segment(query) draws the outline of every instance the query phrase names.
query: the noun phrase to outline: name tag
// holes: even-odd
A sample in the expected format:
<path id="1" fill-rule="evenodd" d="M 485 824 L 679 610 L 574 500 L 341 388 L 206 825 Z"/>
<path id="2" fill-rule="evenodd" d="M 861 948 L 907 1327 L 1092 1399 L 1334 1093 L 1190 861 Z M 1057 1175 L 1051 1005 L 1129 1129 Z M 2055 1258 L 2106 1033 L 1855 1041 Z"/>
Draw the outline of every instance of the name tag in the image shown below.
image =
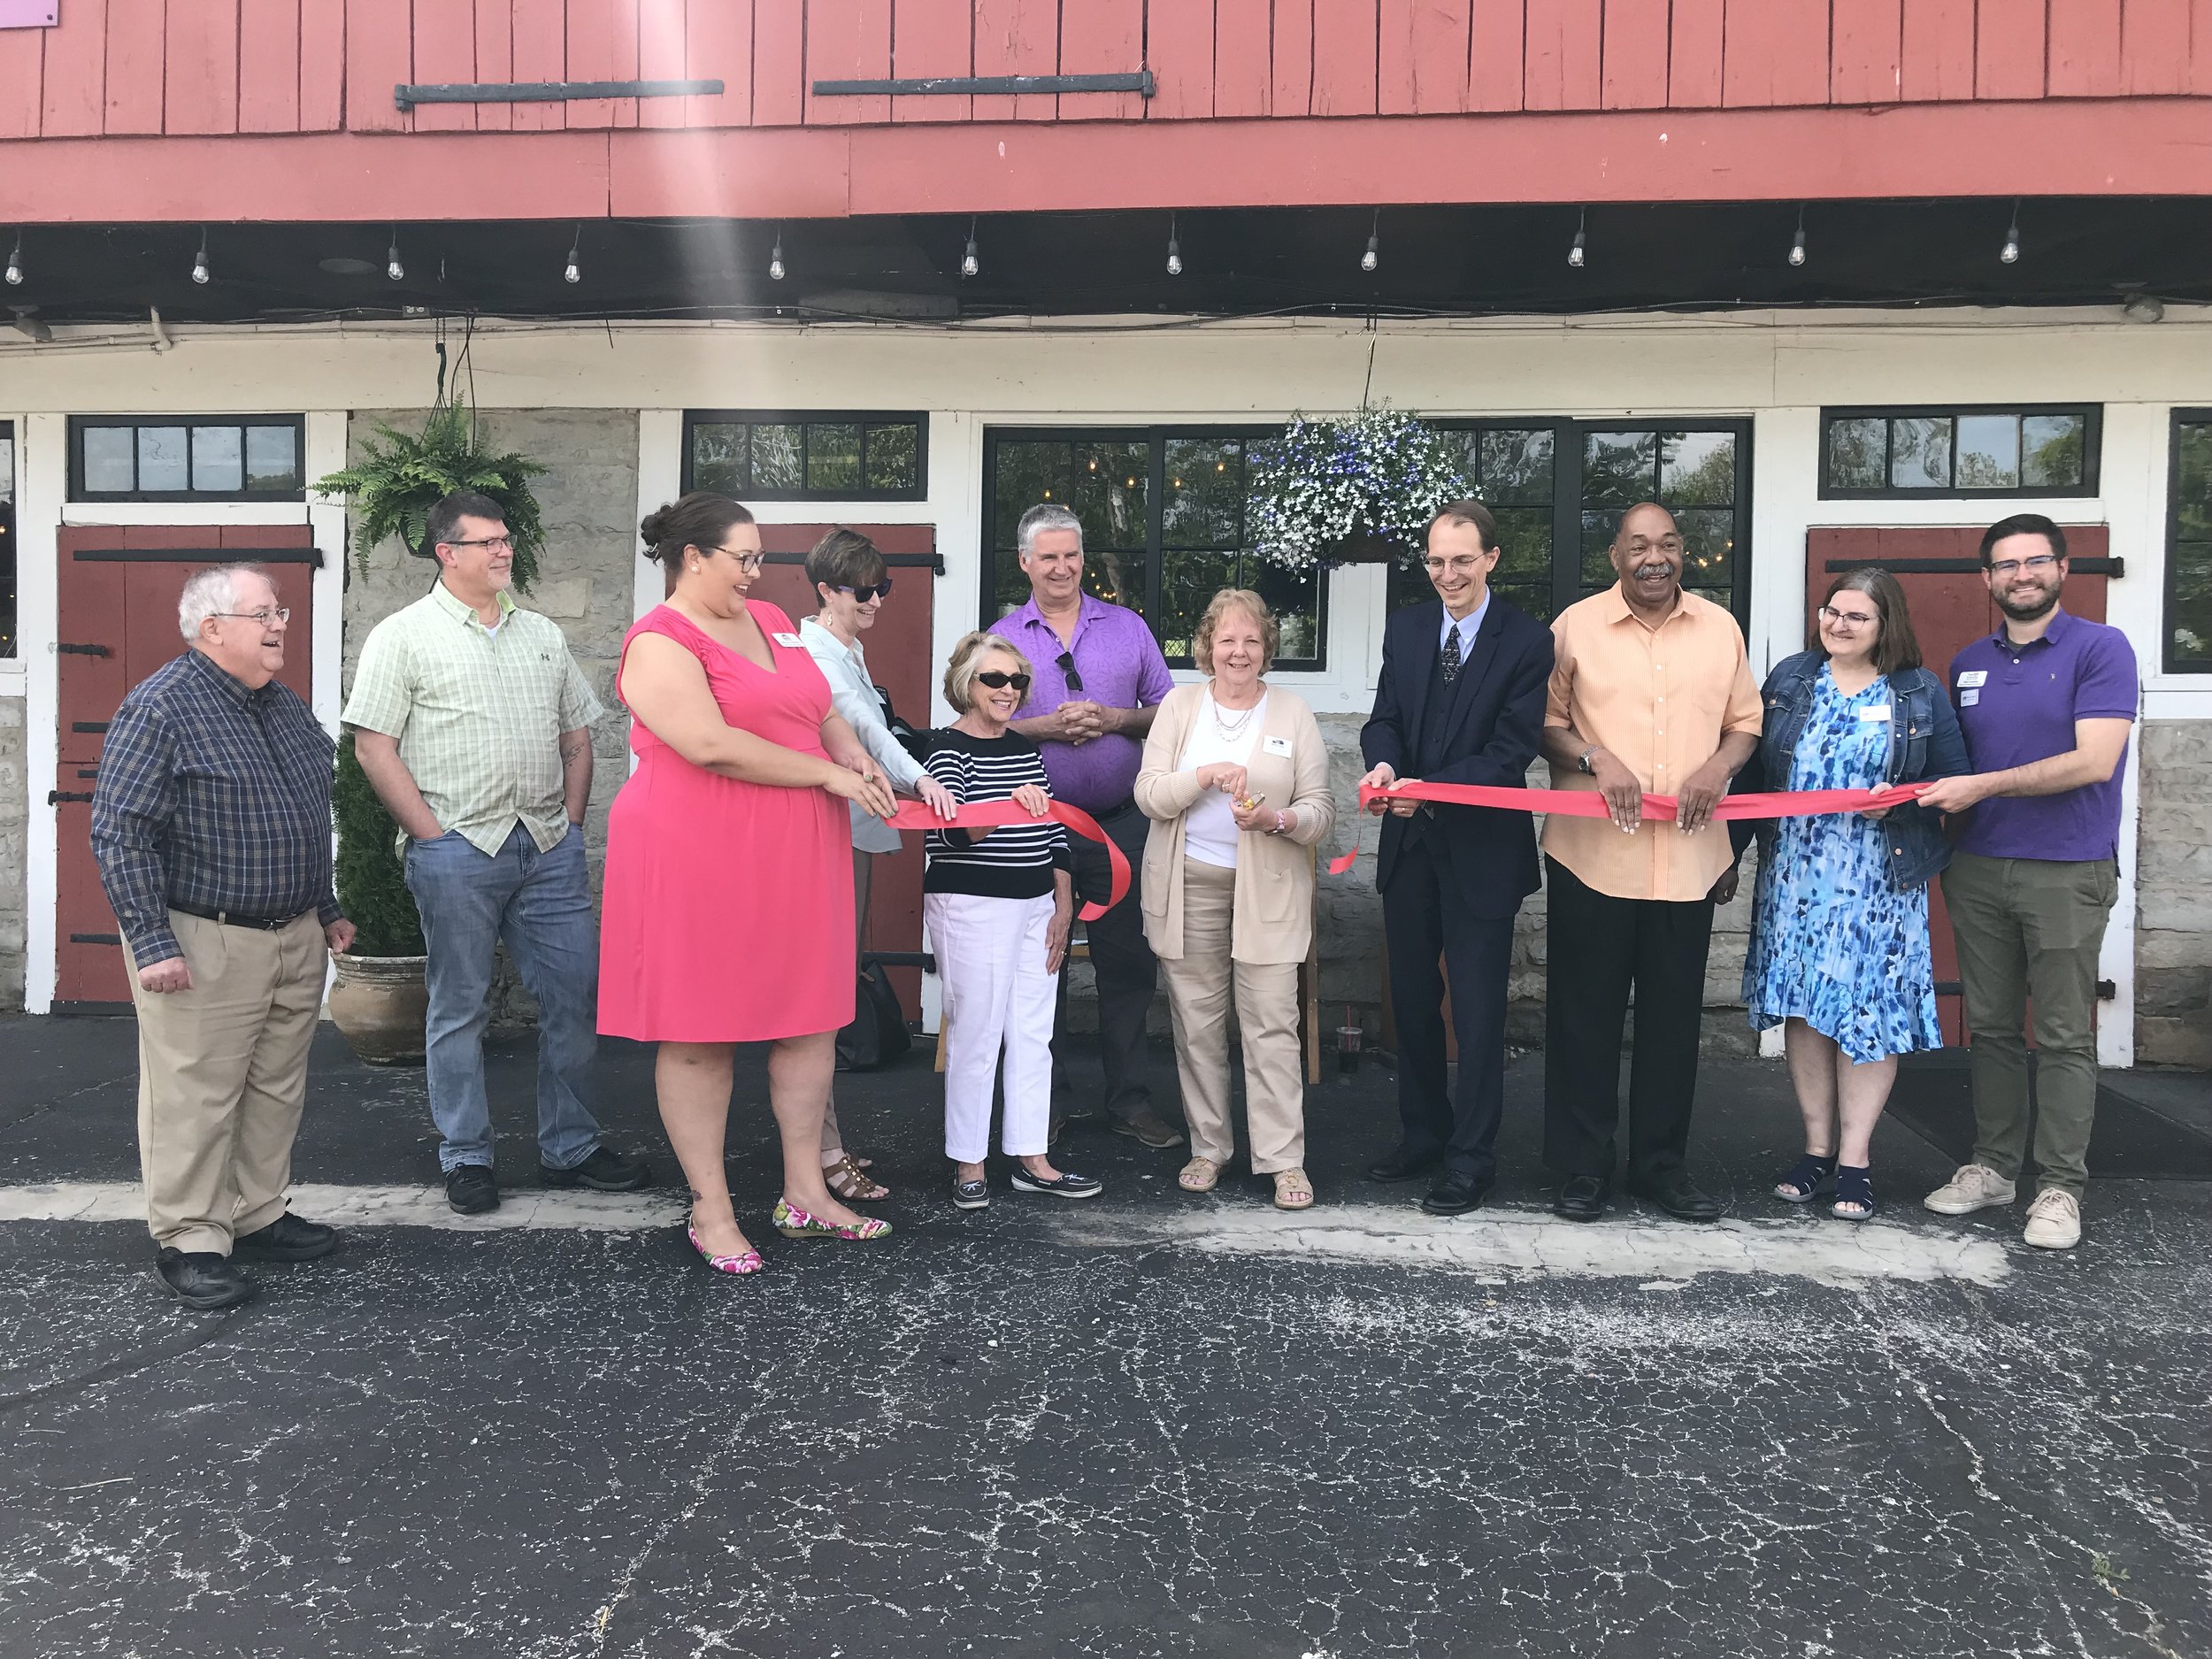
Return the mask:
<path id="1" fill-rule="evenodd" d="M 1864 706 L 1858 712 L 1858 718 L 1863 721 L 1890 721 L 1893 717 L 1891 704 Z"/>
<path id="2" fill-rule="evenodd" d="M 1285 736 L 1267 736 L 1263 739 L 1263 752 L 1270 755 L 1288 757 L 1293 754 L 1292 740 Z"/>
<path id="3" fill-rule="evenodd" d="M 776 644 L 783 647 L 795 649 L 800 648 L 802 644 L 800 638 L 795 634 L 787 633 L 777 633 L 771 636 Z"/>
<path id="4" fill-rule="evenodd" d="M 1956 685 L 1962 689 L 1982 687 L 1986 683 L 1987 671 L 1962 671 L 1957 677 Z"/>
<path id="5" fill-rule="evenodd" d="M 1979 688 L 1962 690 L 1959 695 L 1960 707 L 1970 707 L 1978 705 L 1981 694 Z"/>

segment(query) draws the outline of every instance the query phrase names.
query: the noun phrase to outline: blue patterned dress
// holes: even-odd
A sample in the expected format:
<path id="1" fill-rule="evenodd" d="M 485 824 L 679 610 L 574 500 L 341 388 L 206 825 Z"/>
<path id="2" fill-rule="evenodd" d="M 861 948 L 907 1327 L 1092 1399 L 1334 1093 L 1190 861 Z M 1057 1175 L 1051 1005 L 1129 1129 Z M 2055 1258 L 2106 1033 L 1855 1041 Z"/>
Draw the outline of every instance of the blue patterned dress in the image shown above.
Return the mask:
<path id="1" fill-rule="evenodd" d="M 1780 818 L 1758 872 L 1755 930 L 1745 969 L 1744 993 L 1754 1028 L 1766 1029 L 1795 1017 L 1835 1041 L 1848 1057 L 1858 1063 L 1942 1046 L 1933 984 L 1926 888 L 1900 891 L 1888 876 L 1888 844 L 1879 824 L 1852 813 Z M 1889 683 L 1881 677 L 1854 696 L 1842 694 L 1824 664 L 1793 757 L 1787 787 L 1793 792 L 1881 786 L 1892 734 L 1889 719 L 1863 718 L 1863 711 L 1893 705 Z"/>

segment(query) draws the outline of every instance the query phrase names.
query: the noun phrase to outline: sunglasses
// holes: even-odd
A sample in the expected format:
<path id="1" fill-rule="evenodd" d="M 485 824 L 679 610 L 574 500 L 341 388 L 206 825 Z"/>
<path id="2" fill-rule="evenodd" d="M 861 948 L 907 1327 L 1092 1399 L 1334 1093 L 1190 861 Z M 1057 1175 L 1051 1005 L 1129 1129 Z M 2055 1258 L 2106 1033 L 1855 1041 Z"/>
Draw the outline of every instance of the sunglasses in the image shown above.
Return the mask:
<path id="1" fill-rule="evenodd" d="M 1032 682 L 1032 676 L 1025 672 L 1008 672 L 1001 671 L 985 671 L 976 674 L 975 678 L 978 682 L 994 689 L 1004 688 L 1010 685 L 1016 691 L 1026 693 Z"/>
<path id="2" fill-rule="evenodd" d="M 1084 684 L 1081 676 L 1075 664 L 1071 651 L 1063 651 L 1056 660 L 1056 665 L 1063 671 L 1066 688 L 1073 693 L 1084 691 Z"/>
<path id="3" fill-rule="evenodd" d="M 868 585 L 838 585 L 837 590 L 850 595 L 857 603 L 865 603 L 879 595 L 888 597 L 893 588 L 892 580 L 887 577 L 876 583 Z"/>

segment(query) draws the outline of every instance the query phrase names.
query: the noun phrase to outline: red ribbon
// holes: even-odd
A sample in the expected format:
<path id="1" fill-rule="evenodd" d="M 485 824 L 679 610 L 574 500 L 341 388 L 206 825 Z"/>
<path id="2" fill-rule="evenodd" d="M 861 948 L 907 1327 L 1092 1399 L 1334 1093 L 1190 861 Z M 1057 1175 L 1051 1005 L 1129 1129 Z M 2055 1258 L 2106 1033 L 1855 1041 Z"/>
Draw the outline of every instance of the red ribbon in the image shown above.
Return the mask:
<path id="1" fill-rule="evenodd" d="M 991 828 L 1053 821 L 1106 848 L 1110 871 L 1110 895 L 1105 904 L 1084 903 L 1078 917 L 1086 922 L 1098 918 L 1126 896 L 1132 877 L 1125 855 L 1087 812 L 1056 800 L 1050 801 L 1045 820 L 1040 820 L 1013 800 L 1002 801 L 959 806 L 953 818 L 948 822 L 925 803 L 907 803 L 886 822 L 894 829 L 903 831 L 941 830 L 950 828 Z"/>
<path id="2" fill-rule="evenodd" d="M 1598 818 L 1611 816 L 1601 792 L 1593 789 L 1540 789 L 1423 782 L 1415 780 L 1377 788 L 1363 785 L 1358 794 L 1361 811 L 1374 799 L 1406 799 Z M 1852 812 L 1889 808 L 1916 800 L 1926 784 L 1867 789 L 1752 793 L 1724 796 L 1711 813 L 1715 820 L 1755 819 Z M 1678 814 L 1677 796 L 1646 793 L 1642 797 L 1642 816 L 1646 820 L 1673 821 Z M 1348 872 L 1358 856 L 1356 848 L 1330 863 L 1331 874 Z"/>

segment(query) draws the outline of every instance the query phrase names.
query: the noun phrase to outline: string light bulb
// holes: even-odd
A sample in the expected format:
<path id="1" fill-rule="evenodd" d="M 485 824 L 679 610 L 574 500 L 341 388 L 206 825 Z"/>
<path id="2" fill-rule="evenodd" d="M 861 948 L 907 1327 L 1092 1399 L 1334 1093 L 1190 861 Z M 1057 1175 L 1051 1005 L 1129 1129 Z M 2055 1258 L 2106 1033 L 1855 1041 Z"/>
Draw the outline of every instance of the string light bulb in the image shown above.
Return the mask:
<path id="1" fill-rule="evenodd" d="M 976 235 L 976 220 L 972 219 L 971 227 L 965 243 L 961 265 L 961 273 L 964 279 L 971 279 L 979 275 L 980 268 L 979 254 Z"/>
<path id="2" fill-rule="evenodd" d="M 564 272 L 564 280 L 568 283 L 573 285 L 580 283 L 581 275 L 580 264 L 580 222 L 578 222 L 572 237 L 572 247 L 568 253 Z"/>
<path id="3" fill-rule="evenodd" d="M 1794 237 L 1788 257 L 1788 263 L 1793 267 L 1801 267 L 1805 265 L 1807 257 L 1807 242 L 1804 226 L 1804 209 L 1801 204 Z"/>
<path id="4" fill-rule="evenodd" d="M 1586 208 L 1578 213 L 1578 227 L 1567 257 L 1567 262 L 1571 268 L 1580 269 L 1585 268 L 1586 258 Z"/>
<path id="5" fill-rule="evenodd" d="M 206 232 L 204 227 L 200 244 L 191 273 L 191 280 L 196 284 L 204 286 L 210 282 L 211 279 Z"/>
<path id="6" fill-rule="evenodd" d="M 1180 276 L 1184 270 L 1184 263 L 1180 252 L 1177 232 L 1177 221 L 1175 216 L 1171 215 L 1165 269 L 1170 276 Z"/>
<path id="7" fill-rule="evenodd" d="M 4 273 L 5 280 L 9 286 L 20 286 L 24 279 L 23 275 L 21 235 L 19 231 Z"/>
<path id="8" fill-rule="evenodd" d="M 396 241 L 396 226 L 391 233 L 388 254 L 387 274 L 388 280 L 395 282 L 403 280 L 405 274 Z"/>
<path id="9" fill-rule="evenodd" d="M 1371 274 L 1378 270 L 1379 260 L 1379 211 L 1377 209 L 1365 249 L 1360 259 L 1360 268 L 1364 273 Z"/>
<path id="10" fill-rule="evenodd" d="M 2001 262 L 2008 265 L 2017 263 L 2021 253 L 2019 222 L 2019 201 L 2016 198 L 2010 220 L 2000 254 Z"/>

